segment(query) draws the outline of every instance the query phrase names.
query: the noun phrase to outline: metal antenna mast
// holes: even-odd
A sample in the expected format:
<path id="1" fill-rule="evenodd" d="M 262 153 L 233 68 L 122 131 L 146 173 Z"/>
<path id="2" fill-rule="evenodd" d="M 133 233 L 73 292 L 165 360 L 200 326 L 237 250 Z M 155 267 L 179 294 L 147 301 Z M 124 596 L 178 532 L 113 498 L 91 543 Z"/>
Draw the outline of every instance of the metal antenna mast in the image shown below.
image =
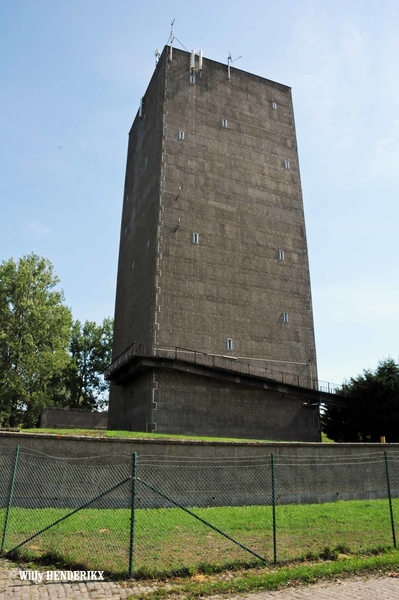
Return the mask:
<path id="1" fill-rule="evenodd" d="M 171 62 L 172 60 L 173 44 L 175 36 L 174 33 L 174 28 L 175 16 L 171 23 L 171 31 L 169 39 L 170 50 L 169 53 L 169 61 Z"/>
<path id="2" fill-rule="evenodd" d="M 172 45 L 174 40 L 174 26 L 175 18 L 174 18 L 171 23 L 171 31 L 169 40 L 169 44 Z"/>
<path id="3" fill-rule="evenodd" d="M 233 61 L 231 54 L 230 49 L 229 51 L 229 55 L 227 60 L 228 72 L 228 77 L 229 81 L 231 77 L 230 66 L 231 64 L 240 58 L 242 58 L 242 56 L 241 55 L 235 59 Z"/>

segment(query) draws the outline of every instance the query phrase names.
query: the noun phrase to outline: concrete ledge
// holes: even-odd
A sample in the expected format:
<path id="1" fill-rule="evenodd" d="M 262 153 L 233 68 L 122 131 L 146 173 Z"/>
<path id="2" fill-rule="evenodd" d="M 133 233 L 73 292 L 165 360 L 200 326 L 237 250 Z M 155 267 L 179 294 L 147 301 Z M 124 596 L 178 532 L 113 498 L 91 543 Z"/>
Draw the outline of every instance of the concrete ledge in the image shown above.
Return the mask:
<path id="1" fill-rule="evenodd" d="M 339 406 L 347 406 L 346 399 L 334 394 L 281 382 L 271 379 L 249 374 L 241 373 L 216 366 L 209 366 L 173 359 L 154 357 L 145 357 L 135 356 L 128 362 L 119 369 L 111 379 L 114 385 L 122 385 L 125 381 L 133 379 L 135 376 L 144 370 L 151 369 L 166 369 L 235 383 L 248 386 L 301 397 L 311 402 L 333 404 Z"/>
<path id="2" fill-rule="evenodd" d="M 13 453 L 18 443 L 26 454 L 32 451 L 32 455 L 38 453 L 63 459 L 95 459 L 98 464 L 116 464 L 129 462 L 134 451 L 147 459 L 157 458 L 160 462 L 175 460 L 179 463 L 189 459 L 199 462 L 210 460 L 223 461 L 249 460 L 269 457 L 272 451 L 277 458 L 281 455 L 288 459 L 301 457 L 314 460 L 330 457 L 337 459 L 342 456 L 358 457 L 372 450 L 376 452 L 386 450 L 399 451 L 399 443 L 392 444 L 352 443 L 329 444 L 317 442 L 271 442 L 251 441 L 247 442 L 155 439 L 137 438 L 111 438 L 42 433 L 26 433 L 0 432 L 0 454 Z"/>

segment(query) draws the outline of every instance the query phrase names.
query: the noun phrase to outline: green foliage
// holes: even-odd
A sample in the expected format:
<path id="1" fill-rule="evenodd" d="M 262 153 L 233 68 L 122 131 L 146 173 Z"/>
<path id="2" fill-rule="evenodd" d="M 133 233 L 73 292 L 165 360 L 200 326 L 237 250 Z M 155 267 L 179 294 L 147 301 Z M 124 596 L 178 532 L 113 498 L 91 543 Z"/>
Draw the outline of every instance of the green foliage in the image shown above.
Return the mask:
<path id="1" fill-rule="evenodd" d="M 348 407 L 325 406 L 322 416 L 322 424 L 323 432 L 331 439 L 337 442 L 380 442 L 380 436 L 385 436 L 387 442 L 399 442 L 399 366 L 392 358 L 379 362 L 376 371 L 366 370 L 356 378 L 352 378 L 343 386 L 342 391 L 348 400 Z"/>
<path id="2" fill-rule="evenodd" d="M 80 321 L 73 322 L 69 347 L 71 359 L 63 374 L 63 383 L 65 387 L 64 398 L 59 403 L 75 409 L 91 410 L 104 408 L 108 402 L 109 383 L 104 380 L 103 374 L 106 368 L 111 361 L 113 326 L 113 319 L 105 318 L 100 326 L 91 321 L 86 321 L 83 326 Z"/>
<path id="3" fill-rule="evenodd" d="M 11 259 L 0 264 L 0 425 L 11 427 L 16 426 L 32 427 L 37 425 L 42 407 L 58 406 L 88 410 L 102 408 L 107 404 L 109 384 L 103 379 L 103 372 L 111 360 L 113 321 L 107 317 L 100 326 L 88 320 L 82 325 L 79 321 L 73 322 L 70 309 L 64 305 L 63 292 L 55 289 L 59 282 L 49 261 L 32 253 L 20 259 L 17 263 Z"/>
<path id="4" fill-rule="evenodd" d="M 26 426 L 31 426 L 36 423 L 41 410 L 48 402 L 49 388 L 55 373 L 60 373 L 69 362 L 68 345 L 70 328 L 72 320 L 70 309 L 63 305 L 63 292 L 54 289 L 59 282 L 49 261 L 32 253 L 20 259 L 17 263 L 12 259 L 2 262 L 0 266 L 0 420 L 3 425 L 14 426 L 22 423 Z"/>

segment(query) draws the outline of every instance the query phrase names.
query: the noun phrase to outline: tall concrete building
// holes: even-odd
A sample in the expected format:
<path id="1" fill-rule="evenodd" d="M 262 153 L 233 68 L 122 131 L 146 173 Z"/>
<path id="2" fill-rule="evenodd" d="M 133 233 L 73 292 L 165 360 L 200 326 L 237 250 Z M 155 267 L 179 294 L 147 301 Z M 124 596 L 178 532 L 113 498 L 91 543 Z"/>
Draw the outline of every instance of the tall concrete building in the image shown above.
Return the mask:
<path id="1" fill-rule="evenodd" d="M 113 360 L 106 376 L 111 380 L 109 427 L 142 431 L 271 439 L 318 440 L 318 410 L 311 392 L 317 375 L 309 268 L 291 89 L 286 86 L 199 56 L 165 46 L 130 131 L 123 205 L 116 300 Z"/>

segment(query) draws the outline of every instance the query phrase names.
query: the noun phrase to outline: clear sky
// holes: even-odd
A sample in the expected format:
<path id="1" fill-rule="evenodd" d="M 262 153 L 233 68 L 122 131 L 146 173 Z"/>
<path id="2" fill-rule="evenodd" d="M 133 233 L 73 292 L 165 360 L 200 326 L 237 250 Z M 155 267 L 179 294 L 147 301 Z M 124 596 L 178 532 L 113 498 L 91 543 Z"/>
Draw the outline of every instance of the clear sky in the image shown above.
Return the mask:
<path id="1" fill-rule="evenodd" d="M 106 316 L 113 316 L 123 187 L 128 133 L 154 68 L 154 51 L 167 43 L 174 16 L 176 38 L 188 49 L 202 49 L 204 56 L 221 62 L 243 55 L 234 66 L 292 87 L 306 219 L 319 372 L 319 378 L 338 383 L 361 372 L 363 368 L 375 368 L 379 360 L 389 356 L 398 359 L 399 321 L 398 236 L 399 214 L 399 3 L 395 0 L 281 0 L 234 2 L 204 0 L 200 2 L 117 0 L 2 0 L 0 4 L 0 260 L 16 259 L 32 251 L 52 261 L 75 319 L 101 321 Z"/>

